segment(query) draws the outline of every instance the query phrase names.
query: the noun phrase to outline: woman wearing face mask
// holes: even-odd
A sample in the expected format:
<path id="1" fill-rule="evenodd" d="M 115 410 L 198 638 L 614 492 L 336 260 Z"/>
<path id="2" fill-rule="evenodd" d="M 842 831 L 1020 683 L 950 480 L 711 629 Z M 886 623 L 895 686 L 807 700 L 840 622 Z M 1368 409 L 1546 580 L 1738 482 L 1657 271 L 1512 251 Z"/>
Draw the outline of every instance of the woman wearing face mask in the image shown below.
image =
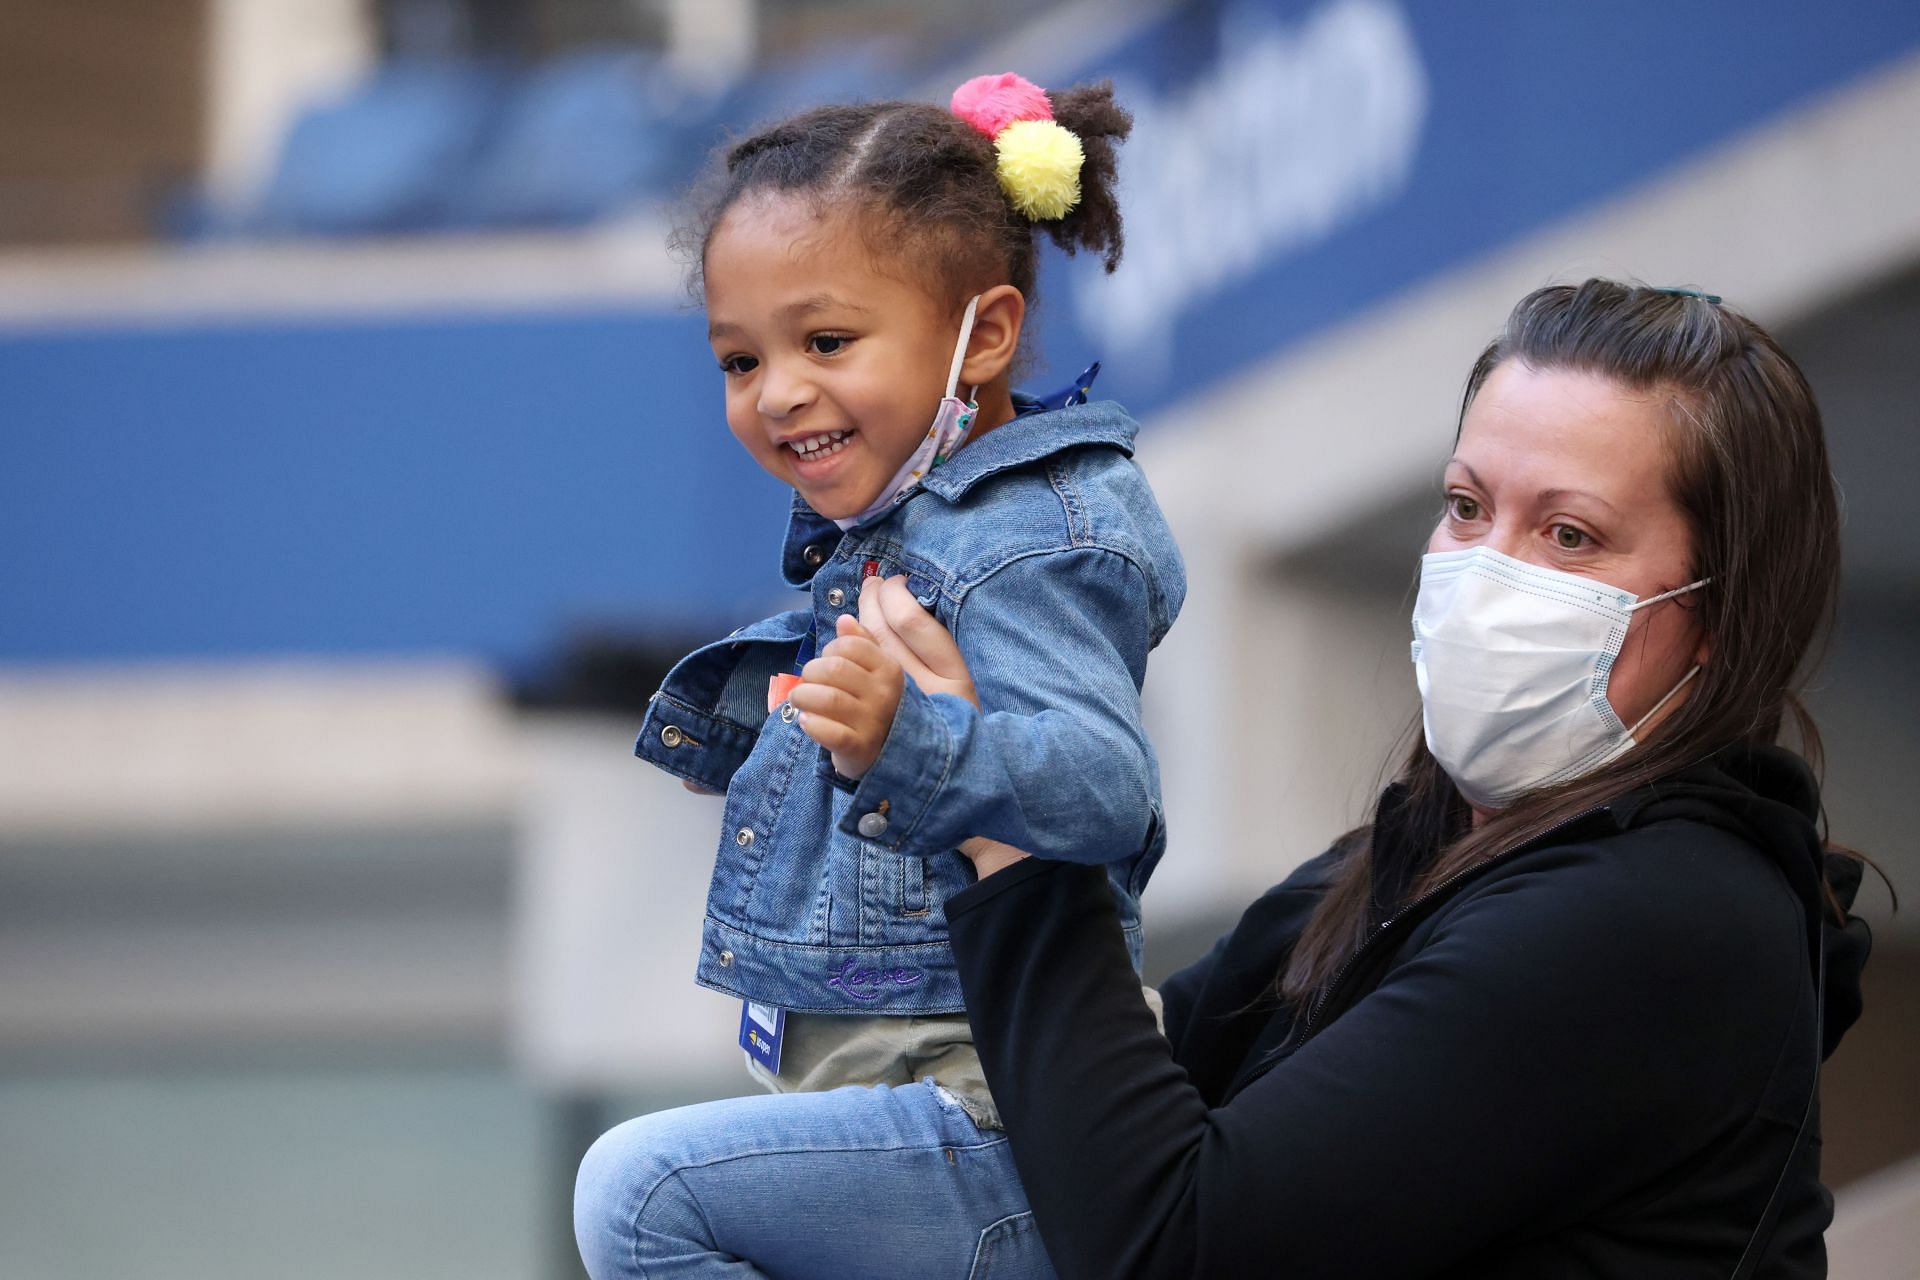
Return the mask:
<path id="1" fill-rule="evenodd" d="M 1165 1035 L 1144 1004 L 1099 868 L 1030 859 L 1002 845 L 971 848 L 981 880 L 946 903 L 975 1037 L 1047 1252 L 1061 1276 L 1821 1276 L 1831 1201 L 1818 1175 L 1817 1064 L 1857 1016 L 1865 927 L 1846 916 L 1860 863 L 1827 851 L 1813 771 L 1773 741 L 1789 718 L 1812 755 L 1818 742 L 1794 694 L 1810 646 L 1831 612 L 1838 562 L 1836 501 L 1817 408 L 1803 377 L 1766 334 L 1710 296 L 1594 280 L 1530 294 L 1474 367 L 1412 618 L 1424 730 L 1369 821 L 1251 905 L 1232 934 L 1164 985 Z M 891 582 L 882 595 L 894 647 L 922 684 L 966 695 L 965 673 L 944 634 Z"/>

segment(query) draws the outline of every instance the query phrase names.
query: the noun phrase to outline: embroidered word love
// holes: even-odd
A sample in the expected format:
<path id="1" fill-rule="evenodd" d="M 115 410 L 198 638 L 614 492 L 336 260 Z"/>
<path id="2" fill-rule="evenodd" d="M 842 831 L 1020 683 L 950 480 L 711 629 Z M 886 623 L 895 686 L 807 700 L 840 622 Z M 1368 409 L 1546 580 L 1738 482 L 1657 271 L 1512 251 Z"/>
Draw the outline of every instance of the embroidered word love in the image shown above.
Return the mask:
<path id="1" fill-rule="evenodd" d="M 859 967 L 857 960 L 849 960 L 838 970 L 828 976 L 827 985 L 854 999 L 869 1003 L 880 998 L 880 988 L 890 984 L 904 987 L 918 984 L 924 977 L 922 970 L 901 966 L 875 969 Z"/>

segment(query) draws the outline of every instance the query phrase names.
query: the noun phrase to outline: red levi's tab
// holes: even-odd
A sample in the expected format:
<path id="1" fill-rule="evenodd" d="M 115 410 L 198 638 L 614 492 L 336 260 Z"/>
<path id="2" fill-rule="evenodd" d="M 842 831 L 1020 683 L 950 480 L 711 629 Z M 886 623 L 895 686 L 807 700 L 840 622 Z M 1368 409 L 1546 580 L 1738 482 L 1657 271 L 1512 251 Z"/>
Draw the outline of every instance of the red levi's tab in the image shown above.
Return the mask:
<path id="1" fill-rule="evenodd" d="M 767 699 L 767 707 L 769 714 L 777 710 L 787 699 L 795 687 L 802 683 L 802 678 L 798 675 L 790 673 L 780 673 L 770 676 Z"/>

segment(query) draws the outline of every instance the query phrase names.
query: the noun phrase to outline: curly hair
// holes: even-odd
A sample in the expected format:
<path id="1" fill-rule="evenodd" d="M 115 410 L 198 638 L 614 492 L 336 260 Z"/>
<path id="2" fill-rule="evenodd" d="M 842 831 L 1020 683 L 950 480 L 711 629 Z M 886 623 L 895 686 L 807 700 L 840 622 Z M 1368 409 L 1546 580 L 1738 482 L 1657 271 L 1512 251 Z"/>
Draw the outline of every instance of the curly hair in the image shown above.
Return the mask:
<path id="1" fill-rule="evenodd" d="M 1013 285 L 1033 305 L 1037 270 L 1037 233 L 1043 231 L 1069 255 L 1084 250 L 1099 254 L 1108 273 L 1117 267 L 1124 247 L 1122 220 L 1115 196 L 1117 145 L 1131 130 L 1131 116 L 1115 102 L 1109 81 L 1048 93 L 1055 120 L 1079 138 L 1084 154 L 1080 201 L 1061 219 L 1034 222 L 1016 210 L 999 185 L 993 143 L 942 106 L 896 101 L 822 106 L 778 122 L 724 148 L 672 240 L 689 264 L 689 291 L 700 298 L 706 252 L 717 228 L 733 205 L 752 193 L 775 192 L 810 200 L 817 215 L 852 213 L 869 253 L 882 269 L 924 281 L 945 302 L 957 307 L 968 297 L 1001 282 Z"/>

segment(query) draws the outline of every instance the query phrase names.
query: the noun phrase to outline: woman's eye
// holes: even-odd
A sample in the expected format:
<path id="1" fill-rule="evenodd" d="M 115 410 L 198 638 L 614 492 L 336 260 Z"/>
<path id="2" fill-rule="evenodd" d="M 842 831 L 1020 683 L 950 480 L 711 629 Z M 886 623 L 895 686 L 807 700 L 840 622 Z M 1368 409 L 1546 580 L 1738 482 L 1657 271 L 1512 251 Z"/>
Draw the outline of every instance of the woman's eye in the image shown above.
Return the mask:
<path id="1" fill-rule="evenodd" d="M 1463 522 L 1471 522 L 1480 518 L 1481 508 L 1476 499 L 1464 494 L 1448 495 L 1447 504 L 1449 513 L 1453 519 Z"/>
<path id="2" fill-rule="evenodd" d="M 1565 550 L 1579 550 L 1591 541 L 1590 536 L 1576 527 L 1566 524 L 1554 525 L 1551 531 L 1558 547 Z"/>
<path id="3" fill-rule="evenodd" d="M 850 339 L 842 335 L 818 334 L 809 338 L 809 348 L 815 355 L 831 356 L 843 349 Z"/>
<path id="4" fill-rule="evenodd" d="M 748 355 L 732 355 L 722 359 L 719 364 L 722 371 L 730 375 L 740 375 L 750 372 L 757 367 L 758 362 L 756 358 Z"/>

